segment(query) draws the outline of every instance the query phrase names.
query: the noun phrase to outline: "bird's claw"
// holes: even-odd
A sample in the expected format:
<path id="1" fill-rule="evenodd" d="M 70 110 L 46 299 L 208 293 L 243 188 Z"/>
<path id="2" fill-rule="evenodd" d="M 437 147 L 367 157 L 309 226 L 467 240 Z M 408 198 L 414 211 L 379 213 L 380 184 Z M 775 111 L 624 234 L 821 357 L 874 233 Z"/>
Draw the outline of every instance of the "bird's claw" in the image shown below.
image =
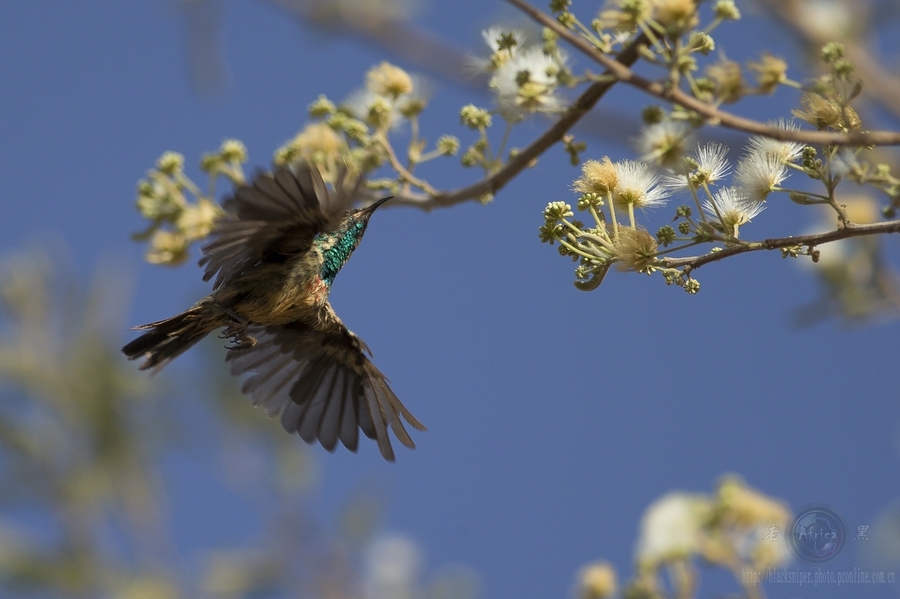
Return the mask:
<path id="1" fill-rule="evenodd" d="M 221 339 L 227 339 L 233 344 L 224 346 L 229 350 L 243 350 L 251 348 L 256 345 L 257 339 L 245 333 L 249 323 L 244 322 L 236 322 L 226 327 L 220 336 Z"/>

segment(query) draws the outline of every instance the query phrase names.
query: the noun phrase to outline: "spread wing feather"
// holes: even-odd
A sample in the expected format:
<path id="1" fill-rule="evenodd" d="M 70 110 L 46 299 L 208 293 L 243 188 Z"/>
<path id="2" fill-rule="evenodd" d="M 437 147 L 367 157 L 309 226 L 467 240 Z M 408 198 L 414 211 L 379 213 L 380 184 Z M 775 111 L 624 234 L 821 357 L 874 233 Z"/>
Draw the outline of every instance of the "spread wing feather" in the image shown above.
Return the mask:
<path id="1" fill-rule="evenodd" d="M 416 429 L 424 430 L 423 425 L 409 413 L 390 388 L 387 380 L 364 353 L 366 345 L 344 326 L 327 305 L 324 326 L 313 329 L 301 323 L 264 327 L 255 325 L 248 327 L 247 334 L 257 339 L 256 346 L 231 350 L 227 357 L 233 375 L 250 374 L 241 389 L 271 417 L 279 416 L 284 430 L 298 435 L 308 443 L 320 442 L 327 451 L 335 450 L 338 440 L 351 451 L 357 451 L 360 430 L 368 437 L 376 440 L 384 458 L 393 462 L 394 455 L 388 430 L 406 447 L 413 448 L 414 444 L 403 424 L 403 419 Z"/>
<path id="2" fill-rule="evenodd" d="M 321 176 L 315 166 L 303 164 L 295 172 L 287 167 L 278 167 L 273 174 L 263 173 L 257 175 L 252 184 L 238 187 L 233 196 L 222 203 L 227 215 L 218 221 L 211 234 L 212 240 L 202 248 L 204 255 L 199 263 L 206 268 L 202 280 L 207 281 L 215 277 L 214 289 L 261 262 L 280 259 L 307 250 L 316 236 L 328 223 L 321 204 L 327 197 L 327 190 Z"/>

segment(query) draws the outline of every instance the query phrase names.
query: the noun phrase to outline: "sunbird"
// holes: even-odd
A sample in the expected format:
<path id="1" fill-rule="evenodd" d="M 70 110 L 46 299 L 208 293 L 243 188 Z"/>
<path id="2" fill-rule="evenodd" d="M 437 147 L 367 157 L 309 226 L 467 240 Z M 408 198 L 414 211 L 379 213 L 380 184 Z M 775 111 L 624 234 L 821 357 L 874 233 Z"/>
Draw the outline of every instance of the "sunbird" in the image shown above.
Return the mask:
<path id="1" fill-rule="evenodd" d="M 334 278 L 360 243 L 373 212 L 392 196 L 385 197 L 362 209 L 349 210 L 331 227 L 324 207 L 328 205 L 328 189 L 315 165 L 304 163 L 294 168 L 280 166 L 271 173 L 259 173 L 250 184 L 239 185 L 222 206 L 226 214 L 215 223 L 199 264 L 204 268 L 203 281 L 215 278 L 212 292 L 181 314 L 134 328 L 145 332 L 121 349 L 129 360 L 145 358 L 140 368 L 159 370 L 214 330 L 223 329 L 222 338 L 231 341 L 226 358 L 233 376 L 249 374 L 241 389 L 271 417 L 279 416 L 283 428 L 311 444 L 317 441 L 328 451 L 334 451 L 338 440 L 353 453 L 358 449 L 359 431 L 377 441 L 382 457 L 391 462 L 395 457 L 387 427 L 405 447 L 415 448 L 401 418 L 421 432 L 426 429 L 399 400 L 380 371 L 371 361 L 369 347 L 339 319 L 328 300 Z"/>

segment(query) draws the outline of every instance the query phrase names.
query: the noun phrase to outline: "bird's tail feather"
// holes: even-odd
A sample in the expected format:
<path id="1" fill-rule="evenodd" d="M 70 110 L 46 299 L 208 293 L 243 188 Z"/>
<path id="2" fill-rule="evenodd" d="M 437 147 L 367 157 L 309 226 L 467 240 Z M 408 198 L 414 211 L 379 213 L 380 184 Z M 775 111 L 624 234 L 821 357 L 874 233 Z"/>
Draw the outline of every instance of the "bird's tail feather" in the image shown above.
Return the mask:
<path id="1" fill-rule="evenodd" d="M 152 368 L 158 371 L 170 361 L 190 348 L 212 331 L 226 324 L 211 311 L 208 306 L 201 303 L 175 316 L 159 321 L 135 327 L 136 330 L 142 330 L 146 332 L 123 347 L 122 351 L 130 361 L 143 357 L 147 359 L 140 367 L 141 371 Z"/>

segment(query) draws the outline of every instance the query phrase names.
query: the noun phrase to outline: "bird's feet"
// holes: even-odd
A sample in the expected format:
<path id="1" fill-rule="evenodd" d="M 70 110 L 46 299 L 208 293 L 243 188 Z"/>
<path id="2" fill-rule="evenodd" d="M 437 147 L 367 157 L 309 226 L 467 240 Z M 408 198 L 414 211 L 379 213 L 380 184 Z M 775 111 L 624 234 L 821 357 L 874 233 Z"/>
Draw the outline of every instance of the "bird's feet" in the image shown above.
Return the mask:
<path id="1" fill-rule="evenodd" d="M 232 345 L 225 345 L 226 349 L 231 350 L 242 350 L 251 348 L 257 344 L 257 339 L 251 336 L 246 333 L 249 322 L 245 320 L 237 320 L 226 327 L 220 336 L 221 339 L 228 339 Z"/>

